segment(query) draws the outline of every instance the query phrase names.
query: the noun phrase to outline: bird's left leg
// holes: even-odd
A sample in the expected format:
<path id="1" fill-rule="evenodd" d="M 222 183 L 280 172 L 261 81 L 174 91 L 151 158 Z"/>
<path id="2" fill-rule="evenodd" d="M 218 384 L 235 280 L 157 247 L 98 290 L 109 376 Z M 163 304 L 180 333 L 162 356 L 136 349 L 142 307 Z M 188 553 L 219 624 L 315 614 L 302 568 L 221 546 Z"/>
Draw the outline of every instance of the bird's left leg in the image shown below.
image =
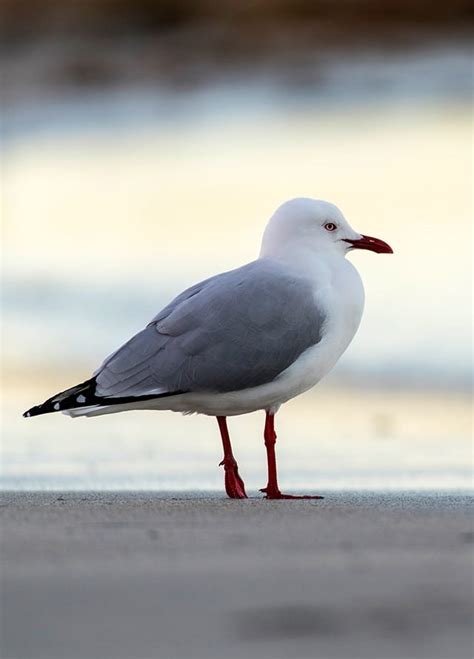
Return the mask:
<path id="1" fill-rule="evenodd" d="M 268 482 L 267 487 L 261 489 L 266 495 L 265 499 L 323 499 L 324 497 L 316 495 L 297 495 L 283 494 L 279 489 L 277 478 L 277 472 L 275 450 L 275 445 L 277 436 L 274 427 L 274 415 L 266 411 L 266 416 L 264 434 L 265 445 L 267 453 L 268 475 Z"/>
<path id="2" fill-rule="evenodd" d="M 225 487 L 227 495 L 231 498 L 247 498 L 245 490 L 245 485 L 238 472 L 238 465 L 233 455 L 231 443 L 225 416 L 216 416 L 221 435 L 224 452 L 224 457 L 220 465 L 224 465 L 225 475 Z"/>

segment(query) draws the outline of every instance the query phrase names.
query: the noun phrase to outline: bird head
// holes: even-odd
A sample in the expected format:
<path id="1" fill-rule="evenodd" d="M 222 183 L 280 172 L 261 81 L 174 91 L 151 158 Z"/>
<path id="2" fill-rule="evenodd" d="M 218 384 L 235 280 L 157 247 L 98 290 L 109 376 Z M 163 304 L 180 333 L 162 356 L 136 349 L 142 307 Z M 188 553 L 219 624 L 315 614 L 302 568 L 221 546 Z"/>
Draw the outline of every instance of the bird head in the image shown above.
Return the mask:
<path id="1" fill-rule="evenodd" d="M 297 198 L 286 202 L 278 208 L 270 219 L 265 231 L 262 243 L 262 256 L 272 256 L 289 250 L 296 251 L 301 250 L 337 254 L 344 256 L 352 249 L 364 249 L 379 253 L 393 253 L 392 248 L 382 240 L 356 232 L 349 224 L 337 206 L 326 201 L 307 198 Z"/>

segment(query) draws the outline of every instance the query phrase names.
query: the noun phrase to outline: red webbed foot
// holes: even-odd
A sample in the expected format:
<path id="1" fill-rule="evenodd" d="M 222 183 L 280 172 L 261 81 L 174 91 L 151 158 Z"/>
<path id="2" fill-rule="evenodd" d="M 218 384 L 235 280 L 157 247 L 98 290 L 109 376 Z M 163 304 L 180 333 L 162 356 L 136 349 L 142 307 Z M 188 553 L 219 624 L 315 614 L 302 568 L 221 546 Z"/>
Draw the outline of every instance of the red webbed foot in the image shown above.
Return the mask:
<path id="1" fill-rule="evenodd" d="M 238 472 L 238 467 L 236 461 L 225 457 L 220 464 L 220 466 L 224 465 L 225 473 L 225 489 L 228 496 L 234 499 L 241 499 L 248 498 L 245 489 L 245 485 Z"/>
<path id="2" fill-rule="evenodd" d="M 319 495 L 294 495 L 281 493 L 278 489 L 274 489 L 268 487 L 260 489 L 260 491 L 266 494 L 265 499 L 274 500 L 283 499 L 290 500 L 317 500 L 324 499 L 324 497 Z"/>

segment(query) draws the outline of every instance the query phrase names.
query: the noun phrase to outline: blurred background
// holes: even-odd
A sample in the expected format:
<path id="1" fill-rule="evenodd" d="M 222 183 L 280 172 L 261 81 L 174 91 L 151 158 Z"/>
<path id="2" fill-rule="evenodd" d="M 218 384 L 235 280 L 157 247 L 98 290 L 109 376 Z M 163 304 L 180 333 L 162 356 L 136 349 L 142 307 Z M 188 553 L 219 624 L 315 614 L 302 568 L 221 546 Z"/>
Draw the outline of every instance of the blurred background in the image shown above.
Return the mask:
<path id="1" fill-rule="evenodd" d="M 278 417 L 281 482 L 291 489 L 464 489 L 470 486 L 472 457 L 469 376 L 471 360 L 471 176 L 472 13 L 466 0 L 436 3 L 419 0 L 222 0 L 218 3 L 207 0 L 1 0 L 3 39 L 0 51 L 2 76 L 3 358 L 2 478 L 4 488 L 123 489 L 221 489 L 220 442 L 215 421 L 205 417 L 191 419 L 169 413 L 138 412 L 73 421 L 59 414 L 26 421 L 20 413 L 58 391 L 87 378 L 107 354 L 143 326 L 173 296 L 197 280 L 255 259 L 266 220 L 281 202 L 297 195 L 335 201 L 355 229 L 387 240 L 396 251 L 392 258 L 364 252 L 350 254 L 366 285 L 366 309 L 360 332 L 332 374 L 312 391 L 284 406 Z M 230 426 L 240 467 L 249 489 L 263 486 L 266 481 L 261 414 L 231 419 Z"/>

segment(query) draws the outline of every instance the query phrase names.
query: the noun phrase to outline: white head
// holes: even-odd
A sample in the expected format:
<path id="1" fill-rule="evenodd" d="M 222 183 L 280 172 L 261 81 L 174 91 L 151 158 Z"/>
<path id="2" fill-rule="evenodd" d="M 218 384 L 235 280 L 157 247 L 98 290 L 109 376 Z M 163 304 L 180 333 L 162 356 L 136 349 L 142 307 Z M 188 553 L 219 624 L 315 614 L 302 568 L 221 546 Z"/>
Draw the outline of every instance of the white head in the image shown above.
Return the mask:
<path id="1" fill-rule="evenodd" d="M 391 249 L 387 244 L 380 240 L 360 234 L 352 229 L 342 213 L 334 204 L 321 200 L 316 200 L 308 198 L 296 198 L 284 203 L 278 208 L 270 219 L 265 230 L 262 242 L 261 256 L 278 256 L 288 252 L 310 252 L 344 256 L 352 249 L 360 248 L 378 252 L 392 253 Z"/>

